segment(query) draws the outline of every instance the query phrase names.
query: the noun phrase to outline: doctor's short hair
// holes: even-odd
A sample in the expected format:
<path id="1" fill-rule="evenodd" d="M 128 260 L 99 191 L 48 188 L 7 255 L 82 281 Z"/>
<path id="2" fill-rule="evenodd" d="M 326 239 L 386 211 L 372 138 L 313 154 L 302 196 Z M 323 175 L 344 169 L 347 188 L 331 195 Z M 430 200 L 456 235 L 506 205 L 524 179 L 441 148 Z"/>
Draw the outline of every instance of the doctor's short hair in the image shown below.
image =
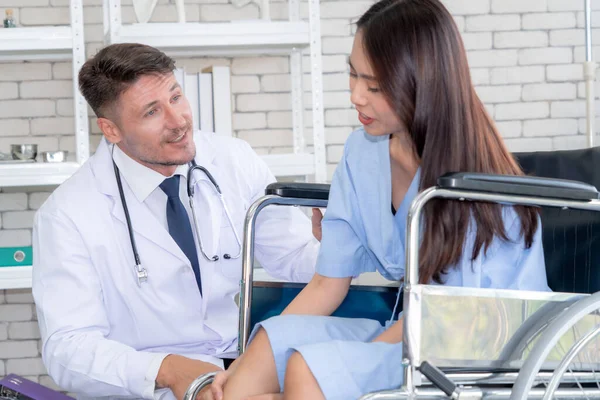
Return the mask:
<path id="1" fill-rule="evenodd" d="M 154 47 L 136 43 L 122 43 L 107 46 L 103 48 L 92 58 L 85 63 L 80 70 L 78 77 L 79 89 L 97 117 L 107 117 L 107 115 L 116 104 L 121 94 L 131 85 L 144 75 L 167 74 L 175 70 L 175 63 L 173 59 Z"/>

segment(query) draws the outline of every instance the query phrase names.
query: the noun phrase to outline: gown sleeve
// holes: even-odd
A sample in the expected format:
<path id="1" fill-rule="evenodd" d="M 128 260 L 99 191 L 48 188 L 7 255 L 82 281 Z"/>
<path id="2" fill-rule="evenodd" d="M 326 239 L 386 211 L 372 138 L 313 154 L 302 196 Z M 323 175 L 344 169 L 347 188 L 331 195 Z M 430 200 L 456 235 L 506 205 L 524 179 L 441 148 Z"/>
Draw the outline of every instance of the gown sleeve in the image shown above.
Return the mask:
<path id="1" fill-rule="evenodd" d="M 365 247 L 365 230 L 358 202 L 354 178 L 348 164 L 348 143 L 341 160 L 337 167 L 332 180 L 327 209 L 322 222 L 322 239 L 320 251 L 317 260 L 316 272 L 324 276 L 337 278 L 348 277 L 355 277 L 365 272 L 376 272 L 376 266 L 370 254 Z"/>

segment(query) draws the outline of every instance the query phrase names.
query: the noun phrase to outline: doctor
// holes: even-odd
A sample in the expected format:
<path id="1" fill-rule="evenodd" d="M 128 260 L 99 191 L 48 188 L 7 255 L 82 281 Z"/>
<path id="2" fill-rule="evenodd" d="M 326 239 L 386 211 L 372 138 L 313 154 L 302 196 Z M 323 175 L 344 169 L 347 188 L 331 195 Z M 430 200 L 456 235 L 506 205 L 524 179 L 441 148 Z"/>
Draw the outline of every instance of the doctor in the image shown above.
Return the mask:
<path id="1" fill-rule="evenodd" d="M 43 344 L 42 353 L 48 372 L 58 385 L 83 399 L 104 398 L 181 399 L 190 382 L 200 374 L 223 369 L 224 360 L 236 355 L 238 314 L 236 301 L 241 273 L 240 240 L 246 208 L 264 193 L 265 186 L 275 180 L 265 164 L 244 141 L 208 133 L 193 132 L 190 107 L 173 73 L 174 61 L 153 47 L 136 44 L 117 44 L 106 47 L 84 65 L 79 74 L 79 88 L 97 116 L 104 139 L 94 154 L 72 177 L 55 190 L 35 216 L 33 235 L 33 290 Z M 271 207 L 262 212 L 257 222 L 256 256 L 270 274 L 287 280 L 307 282 L 312 277 L 319 243 L 312 237 L 310 221 L 293 207 Z M 188 183 L 193 192 L 194 219 L 188 199 Z M 187 174 L 193 161 L 205 169 Z"/>

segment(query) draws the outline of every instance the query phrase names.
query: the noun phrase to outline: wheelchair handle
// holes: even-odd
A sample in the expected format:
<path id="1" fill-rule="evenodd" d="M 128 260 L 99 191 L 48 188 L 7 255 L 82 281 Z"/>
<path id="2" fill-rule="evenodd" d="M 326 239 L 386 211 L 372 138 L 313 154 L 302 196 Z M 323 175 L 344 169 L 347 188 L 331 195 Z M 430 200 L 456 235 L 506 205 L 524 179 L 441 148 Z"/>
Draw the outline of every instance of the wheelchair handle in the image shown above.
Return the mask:
<path id="1" fill-rule="evenodd" d="M 265 191 L 267 195 L 276 195 L 281 197 L 310 199 L 319 200 L 328 200 L 330 188 L 330 184 L 308 183 L 294 183 L 279 182 L 268 185 Z"/>
<path id="2" fill-rule="evenodd" d="M 458 394 L 456 393 L 457 385 L 448 378 L 446 376 L 443 372 L 433 365 L 426 361 L 423 361 L 419 368 L 420 372 L 424 375 L 437 387 L 441 390 L 449 397 L 453 399 L 458 398 Z"/>

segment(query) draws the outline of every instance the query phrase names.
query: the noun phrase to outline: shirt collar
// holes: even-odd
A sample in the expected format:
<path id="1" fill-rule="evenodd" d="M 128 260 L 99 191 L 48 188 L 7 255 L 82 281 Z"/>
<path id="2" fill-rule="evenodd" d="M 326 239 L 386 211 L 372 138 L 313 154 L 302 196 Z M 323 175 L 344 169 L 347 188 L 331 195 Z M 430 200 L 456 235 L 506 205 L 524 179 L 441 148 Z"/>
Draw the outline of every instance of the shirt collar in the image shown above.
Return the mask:
<path id="1" fill-rule="evenodd" d="M 113 159 L 124 179 L 130 187 L 139 202 L 144 202 L 148 197 L 167 177 L 149 168 L 134 160 L 122 151 L 118 146 L 114 145 Z M 177 167 L 173 175 L 180 175 L 187 179 L 188 164 L 184 164 Z"/>

